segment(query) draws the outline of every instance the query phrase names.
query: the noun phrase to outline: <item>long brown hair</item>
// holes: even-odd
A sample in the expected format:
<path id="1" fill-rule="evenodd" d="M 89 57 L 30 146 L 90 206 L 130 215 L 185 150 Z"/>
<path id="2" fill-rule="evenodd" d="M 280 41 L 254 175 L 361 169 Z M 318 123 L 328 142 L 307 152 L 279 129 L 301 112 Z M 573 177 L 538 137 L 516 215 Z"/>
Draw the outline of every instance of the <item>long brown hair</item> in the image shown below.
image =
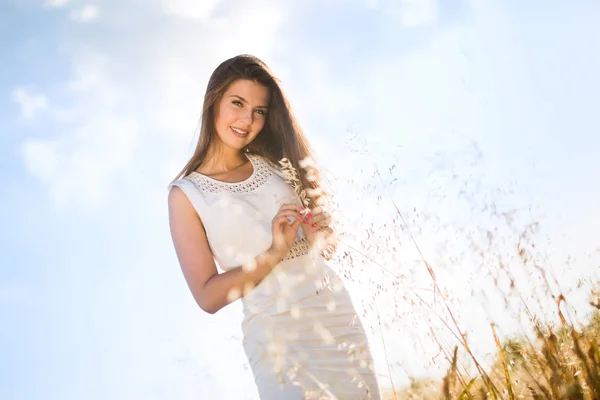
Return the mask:
<path id="1" fill-rule="evenodd" d="M 305 172 L 300 166 L 300 161 L 308 158 L 312 159 L 312 153 L 308 142 L 295 119 L 290 106 L 278 83 L 277 79 L 263 61 L 251 55 L 239 55 L 225 61 L 218 66 L 210 77 L 204 98 L 200 129 L 199 139 L 193 155 L 177 176 L 174 181 L 186 176 L 196 169 L 204 162 L 211 144 L 217 134 L 215 126 L 215 108 L 230 85 L 240 79 L 248 79 L 263 85 L 270 91 L 270 100 L 265 123 L 263 129 L 251 143 L 247 146 L 246 151 L 252 154 L 258 154 L 277 166 L 282 158 L 287 158 L 298 173 L 303 189 L 315 189 L 321 187 L 318 177 L 308 180 Z M 315 206 L 311 199 L 310 208 Z"/>

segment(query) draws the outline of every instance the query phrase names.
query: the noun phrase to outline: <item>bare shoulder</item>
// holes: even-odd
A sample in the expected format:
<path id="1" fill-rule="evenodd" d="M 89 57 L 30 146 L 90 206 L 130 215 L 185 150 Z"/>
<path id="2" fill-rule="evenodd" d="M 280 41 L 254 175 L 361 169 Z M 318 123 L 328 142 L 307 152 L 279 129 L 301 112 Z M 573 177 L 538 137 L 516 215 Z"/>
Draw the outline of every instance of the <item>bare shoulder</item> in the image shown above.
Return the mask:
<path id="1" fill-rule="evenodd" d="M 182 188 L 174 184 L 169 190 L 168 199 L 169 217 L 173 231 L 174 224 L 181 225 L 182 230 L 184 225 L 186 230 L 201 227 L 203 231 L 203 227 L 202 222 L 193 205 L 187 195 Z"/>
<path id="2" fill-rule="evenodd" d="M 191 203 L 183 189 L 177 185 L 172 185 L 169 190 L 168 199 L 169 208 L 178 207 L 176 208 L 185 207 L 183 208 L 190 207 L 194 208 Z"/>

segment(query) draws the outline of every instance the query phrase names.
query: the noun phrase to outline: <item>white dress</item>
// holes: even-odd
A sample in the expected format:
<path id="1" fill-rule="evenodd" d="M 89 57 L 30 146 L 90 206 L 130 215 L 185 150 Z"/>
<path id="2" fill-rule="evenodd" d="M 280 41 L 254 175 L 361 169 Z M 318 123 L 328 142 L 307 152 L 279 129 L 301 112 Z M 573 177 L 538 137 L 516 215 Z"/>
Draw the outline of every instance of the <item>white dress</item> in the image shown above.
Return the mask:
<path id="1" fill-rule="evenodd" d="M 348 294 L 341 281 L 323 257 L 311 250 L 300 228 L 297 238 L 288 255 L 261 283 L 242 298 L 244 316 L 242 327 L 244 335 L 243 344 L 261 399 L 265 400 L 278 399 L 381 399 L 365 332 Z M 218 266 L 224 271 L 245 264 L 271 246 L 271 221 L 283 203 L 301 203 L 294 191 L 284 180 L 279 170 L 259 155 L 247 155 L 254 167 L 252 175 L 243 182 L 226 183 L 195 172 L 173 183 L 184 191 L 203 221 L 209 243 Z"/>

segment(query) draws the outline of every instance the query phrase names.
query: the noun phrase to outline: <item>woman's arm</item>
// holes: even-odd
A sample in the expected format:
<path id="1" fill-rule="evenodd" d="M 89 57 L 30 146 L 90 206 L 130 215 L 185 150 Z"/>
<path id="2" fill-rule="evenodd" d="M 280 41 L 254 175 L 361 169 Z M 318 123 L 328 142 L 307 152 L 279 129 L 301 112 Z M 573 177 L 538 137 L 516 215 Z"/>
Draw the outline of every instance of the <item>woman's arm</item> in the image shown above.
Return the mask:
<path id="1" fill-rule="evenodd" d="M 255 264 L 252 269 L 240 266 L 223 273 L 219 274 L 217 270 L 212 252 L 209 246 L 204 227 L 200 218 L 185 194 L 179 187 L 175 186 L 170 189 L 168 200 L 170 229 L 172 238 L 180 265 L 189 288 L 195 300 L 203 311 L 212 314 L 239 298 L 247 288 L 253 288 L 261 282 L 281 259 L 281 252 L 268 250 L 255 258 Z"/>

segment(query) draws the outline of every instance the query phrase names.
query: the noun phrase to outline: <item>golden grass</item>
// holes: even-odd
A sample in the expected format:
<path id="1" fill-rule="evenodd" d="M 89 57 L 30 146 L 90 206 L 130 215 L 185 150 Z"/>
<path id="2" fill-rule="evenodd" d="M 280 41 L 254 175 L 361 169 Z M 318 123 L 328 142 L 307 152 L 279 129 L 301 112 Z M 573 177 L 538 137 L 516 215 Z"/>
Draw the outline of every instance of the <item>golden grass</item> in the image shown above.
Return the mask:
<path id="1" fill-rule="evenodd" d="M 385 395 L 384 399 L 525 399 L 600 399 L 600 355 L 598 341 L 600 337 L 600 312 L 595 312 L 587 325 L 578 330 L 564 319 L 559 327 L 553 328 L 540 324 L 536 327 L 538 334 L 537 341 L 532 342 L 525 339 L 510 339 L 501 344 L 498 339 L 498 350 L 496 362 L 486 374 L 476 374 L 472 376 L 460 373 L 457 367 L 457 357 L 458 345 L 455 349 L 454 357 L 447 373 L 441 382 L 431 381 L 413 381 L 409 387 L 404 388 L 395 396 L 390 393 Z M 497 336 L 492 326 L 491 334 Z"/>
<path id="2" fill-rule="evenodd" d="M 403 293 L 399 300 L 407 304 L 427 310 L 446 333 L 456 340 L 451 347 L 439 337 L 441 333 L 429 325 L 430 335 L 448 362 L 447 372 L 441 380 L 411 378 L 410 385 L 383 395 L 383 399 L 567 399 L 600 399 L 600 291 L 592 290 L 590 303 L 595 309 L 585 324 L 578 324 L 563 313 L 568 304 L 557 280 L 553 281 L 536 251 L 535 235 L 540 227 L 537 222 L 517 226 L 515 209 L 502 211 L 494 204 L 485 206 L 491 220 L 504 224 L 502 228 L 477 226 L 473 235 L 465 234 L 466 241 L 471 241 L 467 249 L 492 279 L 497 295 L 506 302 L 507 307 L 519 304 L 513 315 L 520 323 L 524 316 L 530 325 L 522 328 L 535 334 L 502 340 L 494 323 L 489 324 L 489 334 L 496 346 L 496 355 L 490 367 L 479 359 L 459 321 L 456 309 L 441 276 L 444 266 L 432 265 L 412 232 L 420 229 L 419 222 L 400 209 L 385 190 L 389 185 L 376 168 L 373 176 L 380 179 L 384 193 L 377 200 L 393 204 L 394 215 L 382 226 L 369 225 L 363 232 L 364 236 L 357 245 L 346 236 L 341 239 L 346 249 L 336 254 L 337 263 L 350 267 L 342 273 L 346 279 L 353 280 L 353 270 L 366 265 L 378 267 L 388 275 L 390 287 L 400 287 L 404 282 L 405 276 L 381 259 L 386 255 L 399 253 L 402 246 L 409 242 L 419 259 L 421 269 L 428 277 L 434 302 L 426 301 L 420 293 Z M 554 302 L 558 325 L 543 321 L 533 309 L 547 302 Z M 523 276 L 541 281 L 542 291 L 523 294 L 518 288 Z M 377 283 L 370 308 L 377 311 L 379 328 L 383 328 L 375 300 L 386 289 Z M 507 254 L 505 244 L 511 242 L 513 254 Z M 389 375 L 393 373 L 385 349 Z M 384 346 L 392 339 L 382 334 Z M 509 236 L 500 238 L 498 232 L 508 232 Z M 461 228 L 456 230 L 457 235 L 469 231 Z M 448 257 L 449 265 L 456 260 Z M 520 275 L 515 276 L 515 264 Z M 504 247 L 497 247 L 499 240 Z"/>
<path id="3" fill-rule="evenodd" d="M 515 319 L 526 316 L 531 326 L 521 328 L 535 332 L 533 341 L 526 335 L 501 341 L 494 323 L 490 323 L 489 333 L 496 345 L 496 355 L 491 367 L 486 369 L 476 355 L 459 323 L 452 303 L 441 286 L 436 272 L 437 268 L 430 263 L 409 229 L 408 234 L 421 259 L 422 266 L 430 277 L 435 296 L 434 302 L 446 317 L 437 314 L 435 308 L 419 297 L 442 322 L 446 330 L 451 332 L 457 343 L 452 349 L 445 348 L 437 338 L 438 333 L 431 329 L 431 335 L 448 361 L 448 371 L 441 380 L 413 380 L 408 387 L 384 395 L 384 399 L 548 399 L 600 399 L 600 289 L 591 290 L 589 303 L 594 309 L 584 325 L 576 324 L 564 315 L 563 310 L 569 307 L 556 279 L 549 279 L 551 274 L 535 256 L 536 245 L 534 237 L 540 226 L 537 222 L 527 224 L 519 229 L 514 222 L 516 211 L 500 212 L 492 205 L 491 216 L 505 222 L 514 243 L 514 254 L 502 254 L 492 244 L 498 240 L 496 231 L 481 229 L 482 237 L 486 237 L 487 247 L 473 241 L 470 250 L 484 259 L 495 259 L 488 267 L 492 274 L 497 292 L 507 305 L 516 298 L 521 305 L 515 313 Z M 519 269 L 531 277 L 536 276 L 542 283 L 542 293 L 526 296 L 518 289 L 516 283 L 519 279 L 514 275 L 508 260 L 519 265 Z M 543 321 L 531 310 L 534 306 L 554 301 L 555 314 L 560 322 L 556 324 Z M 398 223 L 405 228 L 410 225 L 390 195 L 386 197 L 394 206 Z M 473 365 L 476 372 L 470 374 L 461 362 L 461 358 Z M 499 283 L 501 274 L 508 286 Z M 600 282 L 591 282 L 600 288 Z"/>

